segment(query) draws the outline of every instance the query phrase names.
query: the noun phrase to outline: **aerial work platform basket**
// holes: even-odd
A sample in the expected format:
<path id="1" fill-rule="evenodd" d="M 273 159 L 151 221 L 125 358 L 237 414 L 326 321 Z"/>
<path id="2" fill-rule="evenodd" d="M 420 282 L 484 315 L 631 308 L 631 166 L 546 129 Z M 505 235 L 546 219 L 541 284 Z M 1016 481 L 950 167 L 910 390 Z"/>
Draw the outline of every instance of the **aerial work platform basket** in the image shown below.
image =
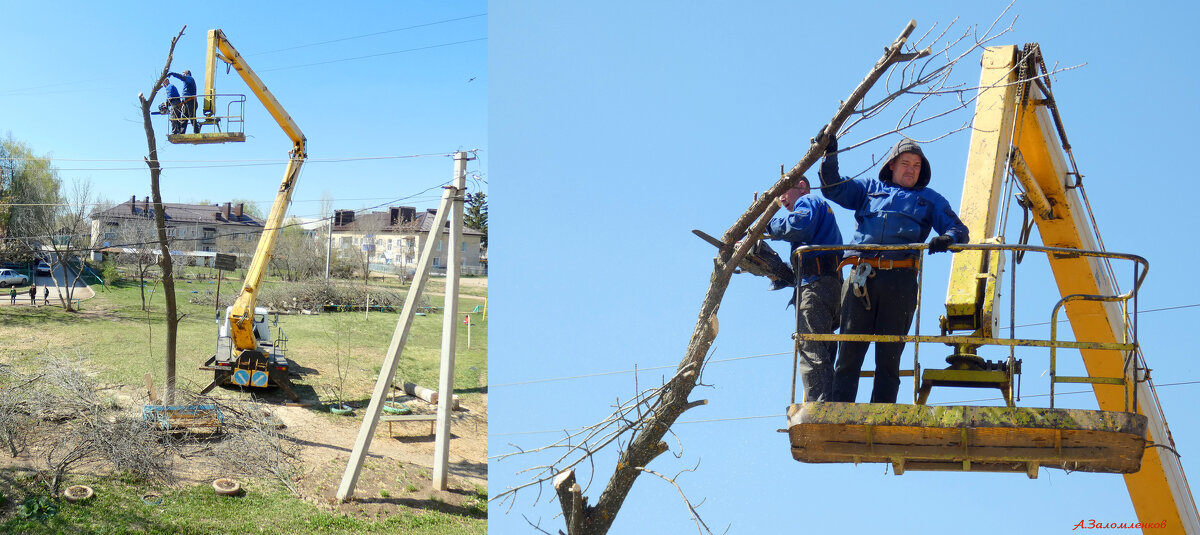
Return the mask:
<path id="1" fill-rule="evenodd" d="M 813 463 L 890 463 L 898 476 L 908 470 L 1019 472 L 1036 478 L 1039 467 L 1088 472 L 1131 473 L 1139 470 L 1145 445 L 1146 417 L 1135 413 L 1070 409 L 979 406 L 939 406 L 868 403 L 809 402 L 789 405 L 787 415 L 792 455 L 797 461 Z"/>
<path id="2" fill-rule="evenodd" d="M 1137 364 L 1136 321 L 1130 326 L 1129 317 L 1136 317 L 1136 292 L 1145 275 L 1146 260 L 1134 255 L 1022 245 L 976 244 L 955 246 L 959 250 L 979 249 L 991 254 L 1041 252 L 1052 255 L 1092 256 L 1133 261 L 1135 265 L 1133 289 L 1123 295 L 1067 295 L 1054 305 L 1050 323 L 1050 340 L 1039 340 L 977 336 L 947 336 L 944 324 L 941 336 L 920 335 L 919 313 L 915 335 L 795 334 L 797 359 L 802 341 L 904 342 L 913 344 L 913 369 L 900 371 L 901 376 L 913 377 L 913 404 L 859 403 L 817 401 L 796 403 L 794 364 L 792 402 L 787 408 L 788 434 L 794 460 L 811 463 L 889 463 L 897 475 L 913 470 L 1013 472 L 1036 478 L 1040 466 L 1073 471 L 1128 474 L 1138 472 L 1147 443 L 1147 417 L 1138 413 L 1134 378 L 1144 380 L 1146 371 Z M 1099 310 L 1119 302 L 1127 338 L 1122 341 L 1059 341 L 1058 312 L 1068 307 L 1093 307 Z M 1015 357 L 1018 347 L 1048 349 L 1049 407 L 1017 407 L 1021 361 Z M 1055 385 L 1059 383 L 1090 383 L 1095 388 L 1122 388 L 1125 394 L 1123 410 L 1055 409 Z M 1110 376 L 1060 376 L 1056 357 L 1061 349 L 1108 352 L 1117 360 Z M 1000 389 L 1002 406 L 949 405 L 931 406 L 926 404 L 933 386 L 944 386 Z M 924 343 L 944 344 L 954 348 L 946 369 L 921 369 L 919 346 Z M 975 353 L 984 346 L 1008 347 L 1008 358 L 999 362 L 985 361 Z M 841 248 L 833 246 L 802 247 L 796 254 L 809 250 Z M 893 249 L 898 246 L 859 246 L 855 249 Z M 863 371 L 861 377 L 872 377 L 875 372 Z M 917 261 L 918 281 L 922 262 Z M 906 248 L 924 248 L 920 243 Z"/>
<path id="3" fill-rule="evenodd" d="M 244 94 L 217 94 L 204 96 L 205 104 L 204 114 L 193 117 L 188 116 L 170 120 L 176 120 L 184 122 L 185 132 L 181 134 L 169 134 L 166 139 L 172 144 L 206 144 L 236 142 L 243 142 L 247 139 L 243 131 L 244 125 L 244 110 L 246 99 Z M 193 118 L 202 127 L 211 126 L 215 131 L 193 133 L 185 133 L 192 126 Z M 219 96 L 225 100 L 226 107 L 223 115 L 215 113 L 215 105 Z"/>

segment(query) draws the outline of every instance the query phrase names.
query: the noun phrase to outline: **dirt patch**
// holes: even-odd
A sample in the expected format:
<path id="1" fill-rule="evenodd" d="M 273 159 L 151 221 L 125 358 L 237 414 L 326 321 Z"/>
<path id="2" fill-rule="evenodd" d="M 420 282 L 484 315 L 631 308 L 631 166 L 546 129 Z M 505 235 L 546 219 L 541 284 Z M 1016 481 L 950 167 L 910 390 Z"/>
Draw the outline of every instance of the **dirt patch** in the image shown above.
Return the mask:
<path id="1" fill-rule="evenodd" d="M 338 416 L 300 407 L 278 407 L 274 412 L 286 424 L 290 439 L 301 446 L 301 459 L 306 472 L 297 480 L 298 492 L 309 501 L 356 516 L 375 517 L 391 514 L 399 507 L 433 508 L 460 514 L 470 514 L 481 505 L 475 495 L 487 491 L 487 395 L 482 395 L 474 403 L 464 402 L 453 415 L 449 448 L 448 491 L 433 489 L 432 482 L 435 437 L 428 421 L 378 423 L 353 494 L 354 500 L 344 503 L 337 503 L 336 495 L 360 429 L 365 408 L 358 408 L 354 416 Z M 414 398 L 400 397 L 415 413 L 435 414 L 436 407 Z"/>
<path id="2" fill-rule="evenodd" d="M 480 518 L 486 517 L 487 461 L 487 398 L 486 394 L 463 401 L 452 417 L 447 490 L 433 489 L 433 474 L 435 439 L 430 422 L 398 422 L 378 424 L 350 501 L 341 503 L 335 498 L 367 409 L 358 406 L 353 415 L 334 415 L 319 407 L 293 406 L 271 402 L 263 406 L 285 425 L 278 433 L 287 450 L 296 454 L 300 470 L 291 482 L 299 497 L 323 509 L 368 519 L 377 519 L 393 515 L 403 509 L 424 509 Z M 223 433 L 196 435 L 195 440 L 183 446 L 174 465 L 179 486 L 206 485 L 219 476 L 245 481 L 224 464 L 212 462 L 211 451 L 219 441 L 231 439 L 231 434 L 246 431 L 231 430 Z M 14 459 L 6 452 L 0 455 L 0 469 L 27 470 L 40 467 L 36 452 L 26 451 Z M 120 386 L 118 396 L 120 405 L 139 410 L 145 399 L 130 388 Z M 436 414 L 436 407 L 416 398 L 396 397 L 416 413 Z M 108 392 L 118 392 L 118 388 L 109 385 Z"/>

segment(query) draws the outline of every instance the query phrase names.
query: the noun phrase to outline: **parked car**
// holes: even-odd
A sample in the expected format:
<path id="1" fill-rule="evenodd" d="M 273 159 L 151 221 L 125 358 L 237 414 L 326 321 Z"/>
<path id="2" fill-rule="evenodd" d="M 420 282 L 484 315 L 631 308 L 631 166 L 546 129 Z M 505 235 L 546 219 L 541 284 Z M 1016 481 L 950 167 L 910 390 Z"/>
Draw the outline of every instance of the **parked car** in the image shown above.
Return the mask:
<path id="1" fill-rule="evenodd" d="M 37 275 L 51 275 L 51 268 L 49 264 L 44 261 L 40 261 L 36 267 L 36 271 Z"/>
<path id="2" fill-rule="evenodd" d="M 25 285 L 29 283 L 28 277 L 11 269 L 0 269 L 0 287 L 17 286 Z"/>

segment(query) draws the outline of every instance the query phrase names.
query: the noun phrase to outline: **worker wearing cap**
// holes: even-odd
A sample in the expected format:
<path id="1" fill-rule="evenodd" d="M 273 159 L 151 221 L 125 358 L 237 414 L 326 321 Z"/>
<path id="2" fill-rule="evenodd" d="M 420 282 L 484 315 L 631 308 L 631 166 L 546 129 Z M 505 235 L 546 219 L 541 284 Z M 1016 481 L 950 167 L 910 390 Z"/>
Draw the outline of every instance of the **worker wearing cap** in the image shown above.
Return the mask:
<path id="1" fill-rule="evenodd" d="M 851 244 L 902 244 L 923 243 L 932 230 L 939 234 L 929 241 L 929 254 L 948 251 L 949 245 L 965 243 L 969 240 L 968 230 L 945 199 L 929 187 L 931 167 L 919 145 L 911 139 L 903 138 L 889 152 L 876 178 L 862 177 L 851 179 L 841 177 L 838 169 L 836 136 L 831 135 L 819 173 L 825 197 L 854 212 L 857 225 Z M 877 251 L 851 251 L 841 263 L 854 265 L 842 289 L 841 334 L 906 335 L 915 313 L 918 290 L 916 270 L 919 250 Z M 899 365 L 904 342 L 877 342 L 875 349 L 876 366 L 870 403 L 892 403 L 896 402 L 899 385 Z M 833 401 L 852 402 L 856 400 L 860 373 L 869 342 L 842 341 L 835 369 Z"/>
<path id="2" fill-rule="evenodd" d="M 796 304 L 797 323 L 795 332 L 803 334 L 831 334 L 839 324 L 841 276 L 837 268 L 839 261 L 839 251 L 815 251 L 802 253 L 796 275 L 799 281 L 792 301 Z M 843 240 L 831 206 L 821 196 L 811 195 L 808 180 L 802 177 L 776 201 L 786 212 L 771 219 L 767 229 L 767 238 L 788 241 L 790 245 L 790 258 L 795 261 L 796 248 L 807 245 L 841 245 Z M 837 351 L 837 342 L 803 341 L 798 344 L 799 351 L 797 364 L 803 385 L 803 401 L 831 401 L 834 373 L 834 362 Z"/>
<path id="3" fill-rule="evenodd" d="M 183 129 L 181 133 L 185 133 L 188 120 L 193 126 L 193 133 L 200 133 L 200 125 L 197 118 L 196 113 L 197 102 L 196 97 L 197 85 L 189 70 L 184 70 L 181 74 L 170 72 L 167 74 L 182 81 L 183 85 L 182 97 Z"/>
<path id="4" fill-rule="evenodd" d="M 186 132 L 186 122 L 181 118 L 182 110 L 182 104 L 179 92 L 176 87 L 164 78 L 161 85 L 164 89 L 166 93 L 166 103 L 169 108 L 169 123 L 171 127 L 171 134 L 180 134 Z"/>

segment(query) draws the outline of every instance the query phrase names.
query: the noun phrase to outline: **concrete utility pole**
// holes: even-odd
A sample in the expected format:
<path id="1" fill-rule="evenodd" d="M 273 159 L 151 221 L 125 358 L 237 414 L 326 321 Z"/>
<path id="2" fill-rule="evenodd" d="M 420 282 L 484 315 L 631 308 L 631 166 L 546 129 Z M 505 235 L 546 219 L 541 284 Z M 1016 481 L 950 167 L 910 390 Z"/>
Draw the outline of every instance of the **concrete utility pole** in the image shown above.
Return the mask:
<path id="1" fill-rule="evenodd" d="M 454 363 L 458 315 L 457 311 L 462 235 L 463 207 L 465 191 L 465 169 L 468 158 L 466 152 L 456 152 L 453 208 L 450 215 L 450 233 L 446 267 L 445 295 L 439 378 L 439 397 L 437 413 L 433 479 L 433 486 L 441 490 L 447 490 L 447 481 L 451 411 L 453 395 Z"/>
<path id="2" fill-rule="evenodd" d="M 462 203 L 465 190 L 465 163 L 468 159 L 465 152 L 456 152 L 455 157 L 455 178 L 452 186 L 446 188 L 439 208 L 433 218 L 429 234 L 418 260 L 415 276 L 407 295 L 373 393 L 336 496 L 341 501 L 347 501 L 352 495 L 382 411 L 382 407 L 395 377 L 397 363 L 407 340 L 415 314 L 417 299 L 423 292 L 437 244 L 441 237 L 441 231 L 450 215 L 454 214 L 450 240 L 451 261 L 457 262 L 458 255 L 453 252 L 461 238 Z M 450 424 L 449 418 L 453 400 L 454 343 L 456 332 L 458 269 L 447 269 L 445 316 L 448 320 L 444 326 L 439 384 L 440 388 L 435 426 L 438 431 L 435 446 L 434 486 L 443 490 L 447 487 L 446 479 Z M 411 418 L 411 416 L 399 416 L 391 418 Z"/>
<path id="3" fill-rule="evenodd" d="M 327 252 L 324 277 L 325 281 L 329 281 L 332 250 L 332 236 L 335 220 L 332 213 L 329 221 L 327 247 Z"/>

